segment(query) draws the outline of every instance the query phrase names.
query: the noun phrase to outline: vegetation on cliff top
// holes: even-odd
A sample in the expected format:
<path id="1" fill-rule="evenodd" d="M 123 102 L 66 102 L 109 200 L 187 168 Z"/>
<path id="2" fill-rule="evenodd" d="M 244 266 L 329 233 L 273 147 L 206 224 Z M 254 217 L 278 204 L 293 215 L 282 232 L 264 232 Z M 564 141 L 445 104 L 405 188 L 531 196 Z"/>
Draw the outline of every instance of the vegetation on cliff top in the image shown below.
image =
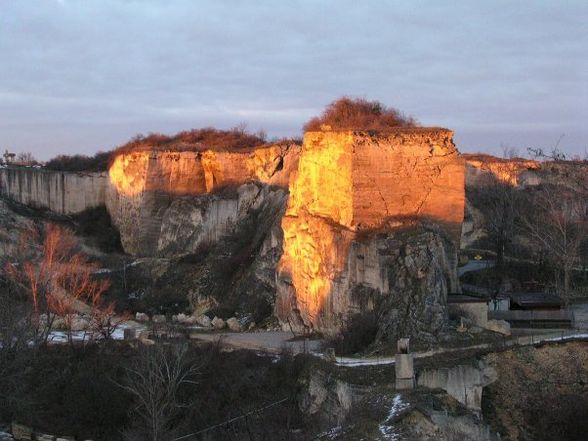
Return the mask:
<path id="1" fill-rule="evenodd" d="M 356 99 L 344 96 L 333 102 L 328 105 L 319 117 L 315 117 L 308 121 L 304 126 L 304 131 L 316 131 L 321 130 L 322 126 L 328 126 L 332 129 L 350 129 L 373 130 L 383 130 L 400 127 L 414 127 L 418 125 L 417 121 L 413 117 L 404 115 L 398 110 L 394 108 L 388 107 L 378 101 L 370 101 L 363 99 Z"/>
<path id="2" fill-rule="evenodd" d="M 170 136 L 159 133 L 152 133 L 146 136 L 140 135 L 135 137 L 127 143 L 119 147 L 113 151 L 112 157 L 119 154 L 146 149 L 164 150 L 201 151 L 209 149 L 219 151 L 226 151 L 243 150 L 265 144 L 267 142 L 265 133 L 261 131 L 254 134 L 246 131 L 244 127 L 237 127 L 227 130 L 222 130 L 211 127 L 196 129 L 180 132 L 174 135 Z"/>
<path id="3" fill-rule="evenodd" d="M 107 170 L 109 162 L 112 152 L 105 152 L 99 151 L 94 156 L 78 155 L 59 155 L 51 159 L 45 164 L 45 168 L 51 170 L 77 172 L 83 171 L 90 172 L 99 172 Z"/>
<path id="4" fill-rule="evenodd" d="M 195 151 L 213 150 L 218 151 L 241 151 L 267 144 L 266 134 L 262 131 L 255 133 L 250 133 L 240 126 L 227 130 L 223 130 L 210 127 L 179 132 L 174 135 L 167 135 L 160 133 L 151 133 L 145 136 L 141 134 L 134 137 L 128 142 L 108 152 L 98 152 L 94 156 L 76 155 L 59 155 L 47 162 L 45 168 L 52 170 L 77 172 L 82 171 L 94 172 L 107 171 L 115 156 L 136 151 L 152 150 Z M 299 143 L 299 140 L 291 139 L 284 139 L 273 142 L 277 143 L 290 142 Z"/>

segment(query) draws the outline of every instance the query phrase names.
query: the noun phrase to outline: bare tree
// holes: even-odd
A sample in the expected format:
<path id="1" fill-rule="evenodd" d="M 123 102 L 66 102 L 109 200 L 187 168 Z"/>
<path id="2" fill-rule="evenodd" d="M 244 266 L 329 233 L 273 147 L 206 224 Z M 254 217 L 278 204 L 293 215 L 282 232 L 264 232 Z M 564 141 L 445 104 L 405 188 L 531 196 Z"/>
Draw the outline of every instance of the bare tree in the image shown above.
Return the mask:
<path id="1" fill-rule="evenodd" d="M 581 245 L 586 236 L 585 201 L 585 196 L 568 189 L 551 186 L 544 186 L 534 191 L 531 196 L 531 200 L 534 212 L 521 216 L 521 221 L 528 236 L 537 248 L 543 251 L 551 262 L 556 274 L 556 282 L 559 292 L 565 303 L 569 302 L 571 277 L 572 271 L 579 262 Z"/>
<path id="2" fill-rule="evenodd" d="M 38 164 L 38 162 L 31 152 L 20 152 L 16 157 L 16 162 L 22 165 L 34 165 Z"/>
<path id="3" fill-rule="evenodd" d="M 147 439 L 153 441 L 162 441 L 169 440 L 173 431 L 173 422 L 177 417 L 182 407 L 186 407 L 189 403 L 182 403 L 179 397 L 181 388 L 186 385 L 195 383 L 200 368 L 188 355 L 188 345 L 178 346 L 159 346 L 143 347 L 138 357 L 126 368 L 125 379 L 119 386 L 131 394 L 135 398 L 136 432 L 131 435 L 130 439 Z"/>
<path id="4" fill-rule="evenodd" d="M 516 220 L 519 215 L 521 193 L 517 186 L 518 163 L 510 159 L 516 154 L 516 150 L 504 150 L 506 159 L 499 159 L 490 165 L 484 164 L 481 169 L 486 172 L 477 187 L 467 188 L 469 198 L 484 213 L 484 230 L 488 239 L 492 244 L 497 257 L 497 268 L 502 273 L 504 269 L 505 257 L 511 247 L 516 231 Z"/>
<path id="5" fill-rule="evenodd" d="M 35 327 L 36 342 L 46 343 L 56 317 L 61 317 L 66 330 L 69 342 L 73 345 L 73 332 L 76 327 L 75 323 L 81 312 L 87 316 L 88 325 L 107 323 L 112 328 L 114 313 L 114 304 L 105 303 L 103 296 L 109 286 L 109 280 L 98 280 L 94 275 L 99 266 L 90 261 L 78 248 L 75 238 L 70 231 L 48 223 L 41 232 L 35 228 L 23 231 L 20 237 L 20 244 L 14 257 L 6 265 L 6 273 L 14 284 L 22 288 L 30 297 L 32 308 L 32 322 Z"/>

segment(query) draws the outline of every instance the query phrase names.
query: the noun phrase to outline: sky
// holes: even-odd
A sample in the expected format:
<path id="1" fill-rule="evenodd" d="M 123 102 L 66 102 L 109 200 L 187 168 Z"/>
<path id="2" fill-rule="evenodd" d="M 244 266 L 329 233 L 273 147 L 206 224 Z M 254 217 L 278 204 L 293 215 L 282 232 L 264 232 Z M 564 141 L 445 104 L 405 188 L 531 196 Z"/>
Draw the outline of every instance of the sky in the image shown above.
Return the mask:
<path id="1" fill-rule="evenodd" d="M 447 127 L 455 131 L 455 141 L 460 151 L 501 153 L 503 147 L 513 147 L 525 154 L 527 147 L 551 149 L 556 145 L 569 154 L 585 155 L 588 151 L 588 2 L 584 0 L 546 1 L 430 1 L 214 0 L 0 0 L 0 150 L 29 151 L 42 161 L 59 154 L 90 154 L 120 145 L 139 133 L 161 132 L 171 134 L 181 130 L 210 126 L 229 128 L 245 123 L 250 131 L 265 130 L 269 136 L 299 136 L 304 123 L 341 95 L 377 100 L 417 118 L 422 125 Z"/>

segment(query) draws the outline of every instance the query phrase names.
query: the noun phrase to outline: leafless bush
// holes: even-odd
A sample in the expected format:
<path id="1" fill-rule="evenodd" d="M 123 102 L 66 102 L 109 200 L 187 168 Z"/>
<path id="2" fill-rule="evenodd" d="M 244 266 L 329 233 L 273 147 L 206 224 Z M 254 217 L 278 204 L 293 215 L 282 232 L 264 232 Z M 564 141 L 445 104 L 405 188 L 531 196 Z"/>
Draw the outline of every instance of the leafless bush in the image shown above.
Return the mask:
<path id="1" fill-rule="evenodd" d="M 216 129 L 211 127 L 180 132 L 176 135 L 170 136 L 159 133 L 152 133 L 146 136 L 138 135 L 126 144 L 114 150 L 111 158 L 111 162 L 116 155 L 146 149 L 157 150 L 203 151 L 208 149 L 221 151 L 226 150 L 241 150 L 250 148 L 265 144 L 265 134 L 261 132 L 254 134 L 247 132 L 243 126 L 239 126 L 229 130 L 224 130 Z"/>
<path id="2" fill-rule="evenodd" d="M 97 152 L 94 156 L 78 155 L 59 155 L 48 161 L 45 165 L 46 169 L 61 171 L 68 171 L 75 172 L 79 171 L 96 172 L 106 171 L 112 152 Z"/>
<path id="3" fill-rule="evenodd" d="M 188 357 L 188 347 L 184 345 L 180 346 L 158 346 L 144 347 L 138 357 L 125 369 L 125 379 L 118 385 L 135 398 L 135 406 L 133 412 L 136 417 L 135 426 L 129 434 L 129 439 L 160 441 L 171 439 L 174 426 L 173 422 L 178 416 L 180 409 L 187 407 L 189 403 L 182 402 L 180 398 L 180 389 L 189 384 L 196 384 L 200 366 Z"/>
<path id="4" fill-rule="evenodd" d="M 324 124 L 334 129 L 384 130 L 397 127 L 413 127 L 417 125 L 416 120 L 412 117 L 408 117 L 404 115 L 396 109 L 387 107 L 378 101 L 368 101 L 364 99 L 355 99 L 348 97 L 342 97 L 328 105 L 320 117 L 315 117 L 308 121 L 304 127 L 304 131 L 319 131 Z"/>

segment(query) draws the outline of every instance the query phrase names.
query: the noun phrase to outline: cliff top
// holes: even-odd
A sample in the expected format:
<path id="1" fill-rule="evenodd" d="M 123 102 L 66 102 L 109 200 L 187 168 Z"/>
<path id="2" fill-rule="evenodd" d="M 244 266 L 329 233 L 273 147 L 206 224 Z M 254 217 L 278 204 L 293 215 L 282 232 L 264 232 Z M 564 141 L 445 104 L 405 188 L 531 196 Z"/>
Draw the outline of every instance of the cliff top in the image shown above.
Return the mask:
<path id="1" fill-rule="evenodd" d="M 240 129 L 222 130 L 211 128 L 205 128 L 181 132 L 175 135 L 170 136 L 162 134 L 151 134 L 147 136 L 138 136 L 113 151 L 111 158 L 117 155 L 139 151 L 190 151 L 197 152 L 209 150 L 218 151 L 223 151 L 248 152 L 265 145 L 273 145 L 285 143 L 297 143 L 293 140 L 283 140 L 272 143 L 268 143 L 262 134 L 252 134 Z"/>
<path id="2" fill-rule="evenodd" d="M 332 132 L 343 133 L 348 132 L 359 135 L 365 135 L 363 134 L 374 135 L 403 134 L 445 134 L 454 133 L 450 129 L 439 127 L 401 126 L 398 127 L 392 127 L 380 129 L 345 128 L 329 128 L 318 130 L 310 130 L 305 133 L 325 133 Z"/>

